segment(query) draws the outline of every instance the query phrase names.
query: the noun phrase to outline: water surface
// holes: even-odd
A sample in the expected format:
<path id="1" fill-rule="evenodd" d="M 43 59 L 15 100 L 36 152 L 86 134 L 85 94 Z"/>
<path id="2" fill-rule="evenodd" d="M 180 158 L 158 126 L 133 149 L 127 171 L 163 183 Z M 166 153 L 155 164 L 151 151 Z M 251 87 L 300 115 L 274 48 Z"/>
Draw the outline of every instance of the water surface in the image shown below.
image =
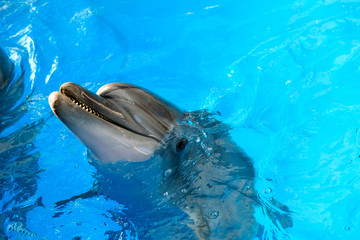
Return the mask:
<path id="1" fill-rule="evenodd" d="M 360 168 L 359 134 L 360 98 L 359 92 L 360 2 L 355 0 L 283 1 L 189 1 L 94 1 L 90 0 L 68 1 L 0 1 L 0 45 L 14 62 L 17 78 L 24 72 L 24 91 L 14 105 L 8 106 L 9 110 L 1 113 L 0 154 L 1 167 L 0 238 L 19 239 L 137 239 L 136 226 L 125 216 L 123 203 L 102 196 L 75 201 L 60 210 L 54 206 L 56 202 L 87 191 L 93 186 L 95 169 L 87 161 L 86 149 L 52 114 L 47 102 L 48 95 L 63 83 L 69 81 L 75 82 L 95 91 L 104 84 L 117 81 L 132 83 L 149 89 L 186 110 L 208 109 L 222 114 L 217 118 L 232 126 L 231 135 L 253 160 L 257 174 L 257 188 L 264 205 L 269 204 L 272 198 L 284 204 L 292 211 L 293 227 L 281 231 L 261 212 L 256 217 L 264 226 L 263 239 L 356 239 L 360 232 L 359 184 Z M 6 99 L 1 99 L 3 105 L 7 103 Z"/>

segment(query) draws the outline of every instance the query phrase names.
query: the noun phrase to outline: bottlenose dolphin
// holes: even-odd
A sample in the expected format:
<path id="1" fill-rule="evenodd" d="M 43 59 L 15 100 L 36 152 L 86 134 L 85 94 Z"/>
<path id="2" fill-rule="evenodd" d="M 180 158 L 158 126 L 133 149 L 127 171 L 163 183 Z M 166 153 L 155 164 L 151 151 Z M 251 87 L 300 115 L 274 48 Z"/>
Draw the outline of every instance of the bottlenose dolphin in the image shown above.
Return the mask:
<path id="1" fill-rule="evenodd" d="M 26 226 L 27 219 L 27 212 L 37 207 L 44 207 L 40 197 L 36 198 L 35 194 L 37 187 L 37 175 L 40 171 L 38 160 L 40 153 L 36 149 L 33 143 L 45 120 L 44 119 L 25 125 L 10 133 L 4 134 L 4 130 L 13 125 L 26 113 L 28 109 L 26 100 L 32 95 L 27 96 L 23 102 L 21 99 L 24 94 L 24 71 L 22 66 L 17 67 L 0 46 L 0 132 L 1 133 L 0 142 L 0 182 L 1 186 L 0 197 L 1 201 L 0 218 L 0 239 L 7 239 L 11 236 L 21 238 L 25 235 L 33 237 L 37 234 L 31 232 Z"/>
<path id="2" fill-rule="evenodd" d="M 228 126 L 215 119 L 212 114 L 205 111 L 185 112 L 150 91 L 125 83 L 113 83 L 102 86 L 95 94 L 74 83 L 64 83 L 58 92 L 53 92 L 49 97 L 49 104 L 55 114 L 79 139 L 89 150 L 91 163 L 113 180 L 107 182 L 113 185 L 110 196 L 118 195 L 122 202 L 128 200 L 127 204 L 139 204 L 146 199 L 157 199 L 157 203 L 170 202 L 184 211 L 188 216 L 187 224 L 193 231 L 197 239 L 251 239 L 262 231 L 253 214 L 260 204 L 254 189 L 255 172 L 251 159 L 231 139 Z M 162 239 L 152 231 L 149 238 Z M 172 236 L 172 239 L 183 239 L 178 237 Z M 286 228 L 292 224 L 284 224 Z"/>
<path id="3" fill-rule="evenodd" d="M 0 48 L 0 99 L 2 103 L 0 106 L 0 119 L 1 123 L 0 128 L 0 132 L 1 132 L 21 117 L 26 112 L 26 108 L 23 103 L 16 106 L 17 103 L 22 96 L 24 92 L 24 82 L 23 80 L 24 76 L 24 72 L 22 68 L 19 76 L 16 76 L 15 66 L 13 62 L 9 58 L 2 48 Z"/>
<path id="4" fill-rule="evenodd" d="M 6 100 L 0 107 L 0 112 L 8 111 L 11 106 L 15 105 L 16 101 L 18 101 L 24 91 L 24 87 L 23 78 L 24 71 L 22 70 L 21 76 L 15 79 L 15 67 L 13 62 L 9 58 L 2 48 L 0 48 L 0 98 Z"/>
<path id="5" fill-rule="evenodd" d="M 13 73 L 14 65 L 10 60 L 4 51 L 0 47 L 0 91 L 4 91 L 4 89 L 8 86 L 12 79 Z"/>

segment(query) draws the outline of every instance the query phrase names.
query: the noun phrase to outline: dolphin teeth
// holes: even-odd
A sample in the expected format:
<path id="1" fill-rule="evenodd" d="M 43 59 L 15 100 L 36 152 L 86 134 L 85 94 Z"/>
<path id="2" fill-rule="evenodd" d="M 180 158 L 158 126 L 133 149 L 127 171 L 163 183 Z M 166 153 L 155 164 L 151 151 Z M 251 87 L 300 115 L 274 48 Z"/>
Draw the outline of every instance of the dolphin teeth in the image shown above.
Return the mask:
<path id="1" fill-rule="evenodd" d="M 95 110 L 90 107 L 79 100 L 78 100 L 74 98 L 70 98 L 72 102 L 79 106 L 79 107 L 96 116 L 106 121 L 111 122 L 113 121 L 108 118 L 99 113 Z"/>
<path id="2" fill-rule="evenodd" d="M 109 122 L 113 122 L 110 119 L 97 112 L 97 111 L 93 109 L 81 101 L 75 98 L 68 94 L 65 94 L 65 93 L 63 90 L 62 93 L 69 97 L 71 101 L 77 105 L 81 108 L 94 115 L 100 118 Z"/>

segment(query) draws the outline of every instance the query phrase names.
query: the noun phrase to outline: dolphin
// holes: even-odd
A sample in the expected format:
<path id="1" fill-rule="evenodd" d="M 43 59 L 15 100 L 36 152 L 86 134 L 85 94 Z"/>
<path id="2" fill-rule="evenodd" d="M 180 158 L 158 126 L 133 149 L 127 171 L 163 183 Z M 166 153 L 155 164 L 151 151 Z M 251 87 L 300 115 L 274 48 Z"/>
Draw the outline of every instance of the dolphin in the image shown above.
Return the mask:
<path id="1" fill-rule="evenodd" d="M 1 123 L 0 128 L 0 133 L 19 119 L 23 116 L 27 109 L 24 102 L 18 103 L 24 93 L 24 71 L 25 70 L 21 69 L 19 74 L 16 74 L 15 64 L 13 63 L 1 47 L 0 48 L 0 99 L 2 103 L 0 106 L 0 119 Z"/>
<path id="2" fill-rule="evenodd" d="M 14 65 L 10 60 L 2 48 L 0 48 L 0 92 L 4 90 L 10 83 L 12 79 L 14 69 Z"/>
<path id="3" fill-rule="evenodd" d="M 135 205 L 137 212 L 144 199 L 152 199 L 156 201 L 155 208 L 165 202 L 178 207 L 187 215 L 186 225 L 190 227 L 195 239 L 251 239 L 260 234 L 262 229 L 254 216 L 255 211 L 261 204 L 254 189 L 255 172 L 252 161 L 242 149 L 233 142 L 228 131 L 230 127 L 219 121 L 211 114 L 205 111 L 186 112 L 151 92 L 140 87 L 124 83 L 113 83 L 102 86 L 96 94 L 74 83 L 64 83 L 58 92 L 53 92 L 49 97 L 49 104 L 53 112 L 88 149 L 90 162 L 109 179 L 108 183 L 113 185 L 107 193 L 111 197 L 115 196 L 130 205 Z M 163 239 L 157 233 L 151 231 L 149 239 Z M 276 216 L 280 222 L 285 222 L 284 227 L 291 227 L 291 221 L 281 221 L 281 214 Z M 180 237 L 172 239 L 186 239 Z"/>
<path id="4" fill-rule="evenodd" d="M 23 95 L 24 89 L 23 76 L 24 72 L 22 68 L 20 76 L 16 76 L 15 71 L 15 66 L 13 62 L 9 58 L 2 48 L 0 48 L 0 99 L 3 99 L 4 104 L 0 105 L 0 112 L 3 113 L 9 111 L 9 109 L 16 104 L 16 103 L 21 97 Z"/>
<path id="5" fill-rule="evenodd" d="M 26 226 L 28 212 L 37 207 L 44 207 L 40 196 L 36 202 L 34 198 L 37 187 L 37 174 L 41 171 L 38 162 L 40 154 L 36 149 L 33 143 L 37 135 L 40 131 L 46 119 L 42 119 L 20 127 L 10 133 L 4 133 L 4 131 L 17 122 L 28 110 L 28 100 L 32 95 L 24 96 L 24 70 L 22 66 L 17 67 L 0 46 L 0 99 L 1 103 L 0 108 L 0 167 L 1 171 L 0 176 L 1 187 L 0 196 L 2 208 L 0 210 L 0 239 L 8 239 L 9 235 L 15 235 L 19 238 L 26 236 L 36 236 Z"/>

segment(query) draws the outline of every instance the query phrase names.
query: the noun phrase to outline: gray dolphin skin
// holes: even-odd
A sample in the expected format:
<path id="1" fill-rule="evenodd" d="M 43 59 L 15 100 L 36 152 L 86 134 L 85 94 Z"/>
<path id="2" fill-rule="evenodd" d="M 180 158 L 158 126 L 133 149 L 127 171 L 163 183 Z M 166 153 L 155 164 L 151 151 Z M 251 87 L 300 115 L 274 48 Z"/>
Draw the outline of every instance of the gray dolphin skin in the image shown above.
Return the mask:
<path id="1" fill-rule="evenodd" d="M 205 111 L 185 112 L 152 93 L 139 87 L 123 83 L 115 83 L 104 85 L 95 94 L 74 83 L 64 83 L 58 92 L 53 92 L 49 97 L 49 103 L 54 113 L 80 140 L 90 151 L 92 164 L 114 178 L 123 179 L 118 182 L 112 180 L 108 182 L 122 186 L 113 188 L 113 196 L 118 194 L 123 202 L 129 197 L 129 204 L 139 204 L 149 198 L 160 204 L 168 202 L 182 210 L 187 216 L 184 225 L 191 231 L 183 236 L 172 227 L 171 239 L 251 239 L 261 233 L 261 228 L 253 216 L 260 204 L 253 186 L 255 173 L 251 160 L 231 139 L 228 126 L 215 119 L 211 114 Z M 166 239 L 165 232 L 146 230 L 141 237 L 148 239 Z M 284 227 L 291 226 L 275 215 L 277 222 L 285 222 Z"/>

